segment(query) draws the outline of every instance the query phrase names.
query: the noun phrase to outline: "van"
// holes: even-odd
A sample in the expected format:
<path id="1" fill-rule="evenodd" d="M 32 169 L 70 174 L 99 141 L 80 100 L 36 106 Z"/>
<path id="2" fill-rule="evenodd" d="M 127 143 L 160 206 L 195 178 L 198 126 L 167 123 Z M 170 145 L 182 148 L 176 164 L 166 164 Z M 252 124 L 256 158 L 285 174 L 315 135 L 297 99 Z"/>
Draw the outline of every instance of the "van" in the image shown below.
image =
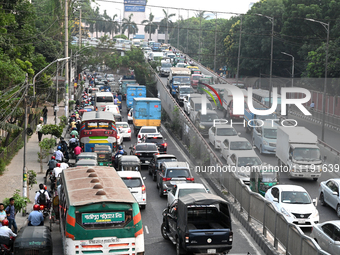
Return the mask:
<path id="1" fill-rule="evenodd" d="M 97 92 L 95 95 L 95 105 L 98 109 L 99 111 L 103 111 L 105 110 L 107 105 L 114 105 L 114 100 L 113 96 L 111 92 Z"/>
<path id="2" fill-rule="evenodd" d="M 268 120 L 269 121 L 263 121 L 263 125 L 261 126 L 262 123 L 258 123 L 258 125 L 254 123 L 255 126 L 253 130 L 253 138 L 252 136 L 253 145 L 257 147 L 259 150 L 261 154 L 275 154 L 276 152 L 277 127 L 280 126 L 276 123 Z"/>
<path id="3" fill-rule="evenodd" d="M 199 110 L 195 116 L 195 118 L 193 121 L 193 122 L 195 126 L 200 132 L 203 135 L 208 135 L 209 130 L 214 124 L 214 120 L 219 118 L 216 112 L 212 110 L 206 110 L 206 114 L 203 114 L 201 110 Z"/>
<path id="4" fill-rule="evenodd" d="M 199 110 L 201 110 L 202 106 L 202 98 L 205 97 L 206 105 L 206 109 L 209 110 L 214 110 L 211 103 L 210 102 L 206 97 L 206 95 L 201 95 L 203 96 L 199 97 L 190 98 L 190 103 L 188 109 L 190 113 L 189 115 L 191 120 L 194 122 L 195 120 L 196 115 Z"/>
<path id="5" fill-rule="evenodd" d="M 145 185 L 143 179 L 145 179 L 145 177 L 142 178 L 141 173 L 138 171 L 117 171 L 118 174 L 129 189 L 131 193 L 134 197 L 135 199 L 138 203 L 142 210 L 146 208 L 147 201 L 146 198 L 146 190 Z"/>

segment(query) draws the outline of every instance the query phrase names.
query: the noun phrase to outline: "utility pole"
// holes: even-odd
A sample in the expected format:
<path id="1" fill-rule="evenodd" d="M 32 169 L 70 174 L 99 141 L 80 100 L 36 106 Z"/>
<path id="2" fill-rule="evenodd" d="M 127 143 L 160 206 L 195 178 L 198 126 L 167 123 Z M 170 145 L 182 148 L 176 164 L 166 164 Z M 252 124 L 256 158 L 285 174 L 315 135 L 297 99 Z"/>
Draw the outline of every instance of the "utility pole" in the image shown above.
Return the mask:
<path id="1" fill-rule="evenodd" d="M 201 18 L 202 18 L 200 15 L 200 24 L 199 39 L 199 62 L 201 62 Z"/>
<path id="2" fill-rule="evenodd" d="M 177 49 L 179 49 L 179 29 L 180 15 L 180 9 L 178 9 L 178 28 L 177 43 Z"/>
<path id="3" fill-rule="evenodd" d="M 186 54 L 188 54 L 188 24 L 187 26 L 187 36 L 186 40 L 187 38 L 186 47 Z M 189 9 L 188 11 L 188 21 L 189 19 Z"/>
<path id="4" fill-rule="evenodd" d="M 26 156 L 27 138 L 27 111 L 28 113 L 27 109 L 28 83 L 28 75 L 26 72 L 25 77 L 25 82 L 26 86 L 25 93 L 25 100 L 24 98 L 25 106 L 25 114 L 24 133 L 24 144 L 23 161 L 23 197 L 27 197 L 27 177 L 26 160 Z"/>
<path id="5" fill-rule="evenodd" d="M 65 102 L 65 115 L 68 119 L 69 114 L 68 113 L 69 95 L 69 72 L 68 53 L 68 0 L 65 0 L 65 56 L 66 60 L 65 67 L 65 89 L 66 93 Z"/>
<path id="6" fill-rule="evenodd" d="M 82 21 L 82 10 L 80 5 L 80 12 L 79 27 L 79 49 L 81 49 L 82 45 L 82 25 L 81 27 Z"/>
<path id="7" fill-rule="evenodd" d="M 238 55 L 237 70 L 237 75 L 236 86 L 238 86 L 239 76 L 239 70 L 240 58 L 241 42 L 242 25 L 242 15 L 239 17 L 241 17 L 239 35 L 239 40 Z"/>
<path id="8" fill-rule="evenodd" d="M 273 45 L 274 29 L 274 17 L 272 17 L 272 26 L 271 43 L 271 52 L 270 69 L 270 80 L 269 97 L 269 108 L 271 108 L 272 104 L 272 91 L 273 87 L 272 82 L 272 74 L 273 58 Z"/>
<path id="9" fill-rule="evenodd" d="M 59 106 L 58 105 L 58 75 L 59 61 L 57 61 L 57 65 L 56 80 L 56 98 L 55 107 Z M 54 109 L 55 115 L 55 125 L 57 125 L 57 113 L 56 109 Z"/>

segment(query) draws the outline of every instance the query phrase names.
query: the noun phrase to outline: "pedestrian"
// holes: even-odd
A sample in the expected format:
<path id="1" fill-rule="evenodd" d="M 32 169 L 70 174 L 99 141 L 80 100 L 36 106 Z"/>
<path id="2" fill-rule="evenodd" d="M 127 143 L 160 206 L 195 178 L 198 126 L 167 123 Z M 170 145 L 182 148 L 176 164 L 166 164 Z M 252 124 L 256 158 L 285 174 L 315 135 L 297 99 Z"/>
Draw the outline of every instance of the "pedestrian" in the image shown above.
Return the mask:
<path id="1" fill-rule="evenodd" d="M 310 105 L 310 110 L 314 110 L 315 105 L 313 100 L 312 103 Z"/>
<path id="2" fill-rule="evenodd" d="M 47 122 L 47 116 L 48 110 L 46 106 L 45 105 L 43 109 L 42 113 L 43 111 L 43 117 L 44 123 L 46 126 Z"/>
<path id="3" fill-rule="evenodd" d="M 36 132 L 38 135 L 39 144 L 41 142 L 42 134 L 42 124 L 40 120 L 39 123 L 36 128 Z"/>
<path id="4" fill-rule="evenodd" d="M 7 226 L 11 229 L 12 225 L 14 229 L 14 233 L 17 234 L 17 225 L 15 219 L 16 211 L 14 206 L 15 200 L 12 196 L 9 201 L 10 201 L 10 205 L 6 207 L 5 212 L 6 210 L 7 216 L 7 218 L 9 222 L 9 226 Z"/>
<path id="5" fill-rule="evenodd" d="M 4 204 L 2 203 L 0 203 L 0 228 L 2 225 L 2 221 L 6 219 L 7 215 L 4 209 Z"/>

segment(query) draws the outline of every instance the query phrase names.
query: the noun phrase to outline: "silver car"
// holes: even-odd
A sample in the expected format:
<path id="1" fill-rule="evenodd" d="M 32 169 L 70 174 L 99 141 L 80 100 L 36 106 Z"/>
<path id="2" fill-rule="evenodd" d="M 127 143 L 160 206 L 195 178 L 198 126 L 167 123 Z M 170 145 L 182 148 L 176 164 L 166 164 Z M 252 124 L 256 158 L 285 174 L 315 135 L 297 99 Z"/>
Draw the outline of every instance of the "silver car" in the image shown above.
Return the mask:
<path id="1" fill-rule="evenodd" d="M 340 254 L 340 220 L 336 221 L 329 221 L 322 223 L 314 225 L 312 231 L 311 236 L 318 244 L 323 250 L 331 254 Z"/>
<path id="2" fill-rule="evenodd" d="M 340 178 L 333 178 L 335 179 L 330 179 L 326 181 L 321 182 L 319 188 L 319 200 L 321 205 L 326 206 L 324 205 L 328 205 L 331 207 L 336 210 L 337 216 L 340 217 L 340 201 L 339 192 L 340 182 Z"/>

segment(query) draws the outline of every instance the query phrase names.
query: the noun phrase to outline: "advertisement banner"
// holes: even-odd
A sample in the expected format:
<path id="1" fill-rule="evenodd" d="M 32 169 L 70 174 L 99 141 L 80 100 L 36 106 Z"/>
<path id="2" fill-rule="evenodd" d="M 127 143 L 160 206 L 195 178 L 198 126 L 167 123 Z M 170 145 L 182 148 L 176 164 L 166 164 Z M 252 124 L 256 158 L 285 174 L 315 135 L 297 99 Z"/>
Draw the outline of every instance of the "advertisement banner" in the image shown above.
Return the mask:
<path id="1" fill-rule="evenodd" d="M 135 5 L 143 5 L 145 6 L 146 4 L 146 0 L 124 0 L 124 4 Z"/>
<path id="2" fill-rule="evenodd" d="M 127 12 L 145 12 L 145 6 L 129 6 L 125 5 L 124 7 L 125 7 L 124 11 Z"/>
<path id="3" fill-rule="evenodd" d="M 99 224 L 116 223 L 120 223 L 125 221 L 125 213 L 123 212 L 110 212 L 106 213 L 83 213 L 82 216 L 82 222 L 84 225 L 87 224 Z"/>

